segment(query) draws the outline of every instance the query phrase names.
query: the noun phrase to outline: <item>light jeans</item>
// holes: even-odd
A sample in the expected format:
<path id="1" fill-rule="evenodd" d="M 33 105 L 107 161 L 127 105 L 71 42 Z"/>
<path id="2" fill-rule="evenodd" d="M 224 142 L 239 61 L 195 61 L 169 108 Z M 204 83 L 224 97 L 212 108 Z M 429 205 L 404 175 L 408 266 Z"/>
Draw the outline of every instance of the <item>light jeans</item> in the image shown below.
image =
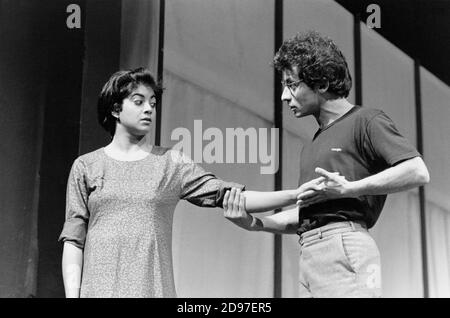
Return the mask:
<path id="1" fill-rule="evenodd" d="M 381 297 L 381 269 L 379 252 L 375 242 L 363 224 L 352 222 L 336 222 L 302 233 L 299 240 L 300 245 L 299 274 L 299 297 L 305 298 L 318 297 L 357 297 L 361 298 L 376 297 Z"/>

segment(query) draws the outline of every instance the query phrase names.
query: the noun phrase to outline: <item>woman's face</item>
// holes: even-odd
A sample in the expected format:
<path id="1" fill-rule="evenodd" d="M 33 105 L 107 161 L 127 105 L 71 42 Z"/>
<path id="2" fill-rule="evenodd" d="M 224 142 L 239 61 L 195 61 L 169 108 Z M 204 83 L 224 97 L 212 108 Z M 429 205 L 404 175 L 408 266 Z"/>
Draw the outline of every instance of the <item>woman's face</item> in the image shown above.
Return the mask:
<path id="1" fill-rule="evenodd" d="M 118 114 L 114 114 L 119 118 L 116 129 L 120 126 L 133 135 L 146 135 L 151 129 L 151 124 L 154 122 L 156 113 L 156 95 L 151 87 L 140 84 L 128 97 L 123 100 L 122 109 Z"/>

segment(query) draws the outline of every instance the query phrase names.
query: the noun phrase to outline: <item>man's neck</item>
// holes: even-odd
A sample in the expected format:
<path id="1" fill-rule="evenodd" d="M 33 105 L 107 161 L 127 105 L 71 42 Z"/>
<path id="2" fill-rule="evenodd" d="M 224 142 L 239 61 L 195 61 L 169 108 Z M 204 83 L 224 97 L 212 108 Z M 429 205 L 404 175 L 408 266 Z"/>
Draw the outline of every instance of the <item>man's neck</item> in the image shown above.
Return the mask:
<path id="1" fill-rule="evenodd" d="M 322 106 L 319 117 L 317 120 L 321 128 L 326 127 L 345 114 L 355 106 L 350 103 L 344 98 L 338 98 L 340 99 L 326 100 Z"/>

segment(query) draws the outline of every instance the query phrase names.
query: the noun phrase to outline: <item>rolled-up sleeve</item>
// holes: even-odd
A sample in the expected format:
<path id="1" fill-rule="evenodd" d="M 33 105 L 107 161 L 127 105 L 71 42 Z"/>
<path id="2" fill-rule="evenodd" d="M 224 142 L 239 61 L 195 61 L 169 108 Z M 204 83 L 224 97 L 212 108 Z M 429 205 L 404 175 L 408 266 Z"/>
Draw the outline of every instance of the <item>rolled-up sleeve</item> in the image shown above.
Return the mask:
<path id="1" fill-rule="evenodd" d="M 223 199 L 226 191 L 234 187 L 245 191 L 245 186 L 241 184 L 233 182 L 229 182 L 219 179 L 213 174 L 204 170 L 202 167 L 195 163 L 189 158 L 183 155 L 182 163 L 178 166 L 180 170 L 179 174 L 181 187 L 180 198 L 188 201 L 193 204 L 203 207 L 223 207 Z"/>
<path id="2" fill-rule="evenodd" d="M 89 213 L 87 205 L 87 189 L 84 181 L 83 164 L 80 160 L 75 160 L 70 172 L 67 185 L 66 200 L 65 222 L 58 241 L 68 242 L 80 248 L 84 248 L 84 246 L 89 218 Z"/>

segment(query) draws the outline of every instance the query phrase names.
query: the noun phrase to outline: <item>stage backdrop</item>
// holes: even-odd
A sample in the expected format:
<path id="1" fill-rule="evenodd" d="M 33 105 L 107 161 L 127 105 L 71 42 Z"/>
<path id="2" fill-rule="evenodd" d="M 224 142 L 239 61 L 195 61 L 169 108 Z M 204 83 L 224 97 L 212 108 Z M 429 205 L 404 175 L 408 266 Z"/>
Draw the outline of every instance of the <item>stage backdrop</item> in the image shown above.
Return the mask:
<path id="1" fill-rule="evenodd" d="M 450 172 L 448 168 L 450 155 L 450 127 L 447 122 L 450 117 L 450 88 L 424 68 L 420 68 L 421 85 L 424 149 L 425 159 L 430 170 L 431 182 L 426 189 L 427 205 L 426 203 L 427 214 L 426 223 L 430 289 L 430 297 L 450 297 L 450 203 L 449 199 L 450 187 Z"/>

